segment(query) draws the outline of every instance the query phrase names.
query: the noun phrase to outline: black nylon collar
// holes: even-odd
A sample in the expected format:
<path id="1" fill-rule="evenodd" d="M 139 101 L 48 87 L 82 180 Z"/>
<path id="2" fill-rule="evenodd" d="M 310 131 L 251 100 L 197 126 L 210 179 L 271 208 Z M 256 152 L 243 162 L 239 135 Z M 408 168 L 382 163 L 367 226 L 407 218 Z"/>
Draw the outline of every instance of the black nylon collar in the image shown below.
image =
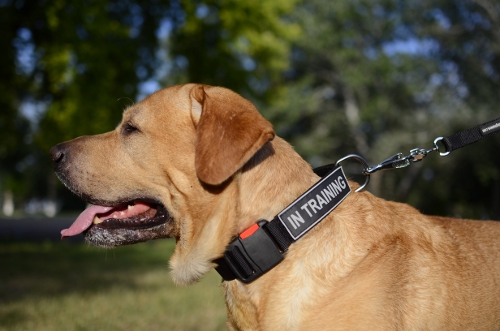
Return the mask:
<path id="1" fill-rule="evenodd" d="M 238 279 L 248 284 L 268 271 L 282 261 L 289 246 L 308 232 L 332 211 L 352 192 L 341 166 L 336 168 L 333 164 L 318 168 L 314 169 L 315 173 L 323 178 L 319 181 L 278 214 L 271 222 L 262 220 L 244 232 L 230 243 L 222 257 L 214 261 L 218 265 L 216 269 L 224 280 Z"/>

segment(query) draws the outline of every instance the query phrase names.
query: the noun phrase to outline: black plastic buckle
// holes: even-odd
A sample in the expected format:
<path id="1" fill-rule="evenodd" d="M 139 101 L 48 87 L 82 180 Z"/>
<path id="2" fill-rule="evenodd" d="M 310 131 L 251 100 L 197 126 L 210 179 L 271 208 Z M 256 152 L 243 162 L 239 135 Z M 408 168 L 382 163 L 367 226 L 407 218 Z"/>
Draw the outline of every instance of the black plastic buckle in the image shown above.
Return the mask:
<path id="1" fill-rule="evenodd" d="M 268 221 L 258 221 L 258 227 L 254 233 L 243 239 L 239 236 L 229 244 L 223 256 L 216 261 L 219 265 L 216 269 L 224 279 L 229 280 L 227 269 L 228 267 L 236 277 L 245 283 L 249 283 L 256 279 L 275 266 L 283 260 L 283 256 L 270 236 L 262 227 Z"/>

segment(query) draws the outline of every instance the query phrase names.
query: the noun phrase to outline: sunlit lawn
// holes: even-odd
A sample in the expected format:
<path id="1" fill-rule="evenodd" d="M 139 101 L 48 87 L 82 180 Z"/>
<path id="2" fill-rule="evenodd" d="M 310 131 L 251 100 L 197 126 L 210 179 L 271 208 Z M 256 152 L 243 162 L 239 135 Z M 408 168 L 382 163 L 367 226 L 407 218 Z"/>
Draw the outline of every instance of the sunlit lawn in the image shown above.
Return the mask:
<path id="1" fill-rule="evenodd" d="M 209 274 L 199 283 L 190 287 L 176 287 L 170 279 L 167 262 L 175 244 L 171 239 L 123 247 L 112 250 L 99 249 L 83 244 L 57 243 L 0 243 L 0 330 L 62 330 L 66 331 L 75 330 L 224 330 L 226 317 L 219 277 L 214 271 Z"/>

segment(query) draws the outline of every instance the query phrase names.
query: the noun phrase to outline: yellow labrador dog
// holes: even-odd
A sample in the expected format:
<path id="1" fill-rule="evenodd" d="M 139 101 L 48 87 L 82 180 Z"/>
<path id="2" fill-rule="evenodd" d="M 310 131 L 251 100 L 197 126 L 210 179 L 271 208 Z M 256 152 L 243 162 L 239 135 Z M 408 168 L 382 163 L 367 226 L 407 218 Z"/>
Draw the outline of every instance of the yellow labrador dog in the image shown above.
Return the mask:
<path id="1" fill-rule="evenodd" d="M 183 285 L 194 283 L 214 267 L 247 272 L 221 262 L 230 244 L 252 235 L 254 231 L 269 237 L 268 232 L 255 225 L 260 220 L 271 220 L 320 179 L 290 145 L 275 135 L 271 124 L 262 117 L 252 103 L 228 89 L 194 84 L 164 88 L 124 111 L 122 123 L 113 131 L 96 136 L 86 136 L 52 147 L 51 154 L 56 172 L 64 184 L 92 205 L 82 213 L 70 228 L 62 231 L 63 237 L 83 234 L 88 242 L 97 246 L 111 247 L 158 238 L 175 238 L 177 242 L 170 264 L 174 282 Z M 272 240 L 257 244 L 258 257 L 281 256 L 283 261 L 273 259 L 268 269 L 252 281 L 228 280 L 223 282 L 229 330 L 500 330 L 500 223 L 425 216 L 408 205 L 382 200 L 369 193 L 352 191 L 324 218 L 284 248 Z M 311 213 L 323 204 L 319 199 L 316 205 L 303 205 L 302 213 Z M 290 219 L 297 226 L 302 225 L 299 215 Z M 339 174 L 337 185 L 347 187 Z M 352 190 L 359 186 L 350 182 Z"/>

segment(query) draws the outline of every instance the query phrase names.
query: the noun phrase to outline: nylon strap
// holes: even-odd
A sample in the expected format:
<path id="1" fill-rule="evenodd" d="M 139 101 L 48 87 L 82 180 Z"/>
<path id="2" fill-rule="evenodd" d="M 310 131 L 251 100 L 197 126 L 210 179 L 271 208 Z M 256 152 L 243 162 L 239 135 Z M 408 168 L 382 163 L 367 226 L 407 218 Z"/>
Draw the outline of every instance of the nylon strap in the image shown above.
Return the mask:
<path id="1" fill-rule="evenodd" d="M 265 230 L 269 233 L 274 240 L 281 252 L 286 252 L 290 245 L 296 241 L 290 234 L 285 227 L 281 221 L 276 216 L 273 220 L 263 226 Z M 320 176 L 322 178 L 338 168 L 334 164 L 330 164 L 322 166 L 313 169 L 316 175 Z"/>
<path id="2" fill-rule="evenodd" d="M 226 250 L 224 257 L 219 258 L 213 261 L 218 265 L 216 268 L 217 272 L 221 275 L 224 280 L 231 280 L 239 278 L 249 278 L 254 272 L 252 266 L 237 246 L 229 250 Z M 288 249 L 296 240 L 290 234 L 290 233 L 280 220 L 278 215 L 270 222 L 266 222 L 262 226 L 262 228 L 267 234 L 270 239 L 279 250 L 280 254 L 285 253 Z M 330 164 L 313 169 L 314 172 L 319 176 L 323 178 L 325 177 L 337 169 L 337 168 L 334 164 Z M 233 271 L 229 265 L 229 263 L 235 268 L 241 277 L 240 277 Z"/>
<path id="3" fill-rule="evenodd" d="M 454 150 L 468 145 L 476 142 L 486 137 L 500 132 L 500 118 L 481 125 L 463 131 L 449 136 L 442 139 L 442 141 L 446 149 L 446 152 L 450 152 Z"/>
<path id="4" fill-rule="evenodd" d="M 279 220 L 275 218 L 270 222 L 263 226 L 265 230 L 269 233 L 274 240 L 280 250 L 280 251 L 284 252 L 288 249 L 291 244 L 295 242 L 295 241 L 290 235 L 283 225 Z"/>

